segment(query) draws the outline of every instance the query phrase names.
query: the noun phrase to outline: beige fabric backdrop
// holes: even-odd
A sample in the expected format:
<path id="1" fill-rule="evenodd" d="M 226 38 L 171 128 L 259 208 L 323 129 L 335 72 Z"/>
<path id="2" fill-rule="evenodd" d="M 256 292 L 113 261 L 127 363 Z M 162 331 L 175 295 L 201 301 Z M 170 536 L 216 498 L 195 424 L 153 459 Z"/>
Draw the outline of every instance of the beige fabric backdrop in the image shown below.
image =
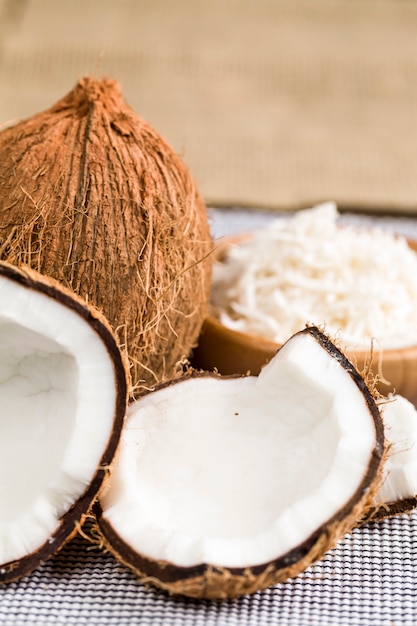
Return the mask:
<path id="1" fill-rule="evenodd" d="M 110 75 L 118 79 L 130 104 L 159 130 L 188 163 L 208 203 L 292 208 L 331 198 L 341 205 L 375 210 L 417 211 L 417 2 L 410 0 L 147 0 L 0 0 L 0 125 L 47 107 L 72 88 L 77 78 L 85 74 Z"/>

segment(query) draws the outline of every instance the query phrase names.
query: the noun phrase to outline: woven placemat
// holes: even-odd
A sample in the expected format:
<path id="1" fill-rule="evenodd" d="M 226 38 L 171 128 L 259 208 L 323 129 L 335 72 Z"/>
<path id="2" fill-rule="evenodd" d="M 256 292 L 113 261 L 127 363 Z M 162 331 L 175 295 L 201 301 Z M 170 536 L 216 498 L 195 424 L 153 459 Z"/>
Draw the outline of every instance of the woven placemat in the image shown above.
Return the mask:
<path id="1" fill-rule="evenodd" d="M 396 518 L 357 529 L 347 536 L 319 562 L 294 579 L 250 596 L 224 602 L 200 601 L 172 597 L 139 583 L 133 574 L 109 556 L 96 550 L 82 537 L 76 538 L 56 556 L 22 581 L 0 587 L 0 624 L 7 626 L 198 626 L 411 626 L 417 624 L 417 514 Z"/>
<path id="2" fill-rule="evenodd" d="M 207 201 L 219 205 L 247 205 L 286 209 L 333 198 L 340 206 L 382 211 L 416 212 L 417 204 L 417 3 L 406 0 L 256 0 L 175 0 L 73 0 L 67 3 L 50 0 L 0 0 L 0 124 L 44 109 L 71 89 L 76 80 L 84 74 L 111 75 L 118 79 L 130 104 L 165 136 L 190 167 Z"/>

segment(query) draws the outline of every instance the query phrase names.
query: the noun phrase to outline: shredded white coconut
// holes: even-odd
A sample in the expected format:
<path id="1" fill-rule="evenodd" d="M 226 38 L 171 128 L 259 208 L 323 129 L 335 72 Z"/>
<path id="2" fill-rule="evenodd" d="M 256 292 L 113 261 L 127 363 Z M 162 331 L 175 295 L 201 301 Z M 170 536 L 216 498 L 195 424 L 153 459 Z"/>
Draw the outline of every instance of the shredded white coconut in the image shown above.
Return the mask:
<path id="1" fill-rule="evenodd" d="M 339 215 L 335 204 L 330 202 L 297 213 L 291 218 L 274 220 L 269 226 L 256 232 L 247 241 L 231 246 L 225 258 L 215 265 L 212 300 L 215 313 L 227 327 L 259 336 L 280 343 L 309 323 L 325 326 L 327 332 L 340 336 L 345 346 L 352 348 L 369 348 L 372 339 L 377 342 L 376 347 L 397 347 L 417 342 L 417 256 L 409 247 L 405 238 L 379 228 L 363 229 L 337 223 Z"/>

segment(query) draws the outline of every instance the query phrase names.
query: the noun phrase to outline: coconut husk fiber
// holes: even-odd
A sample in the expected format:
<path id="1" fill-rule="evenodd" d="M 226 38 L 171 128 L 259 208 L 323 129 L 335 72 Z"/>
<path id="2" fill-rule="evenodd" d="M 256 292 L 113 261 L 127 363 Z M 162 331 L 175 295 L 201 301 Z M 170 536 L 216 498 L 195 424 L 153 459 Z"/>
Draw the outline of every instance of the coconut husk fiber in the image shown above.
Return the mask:
<path id="1" fill-rule="evenodd" d="M 120 82 L 129 104 L 167 139 L 189 166 L 206 200 L 211 204 L 291 209 L 332 198 L 341 207 L 404 213 L 417 213 L 417 3 L 407 0 L 257 0 L 211 0 L 73 0 L 67 3 L 50 0 L 0 0 L 0 125 L 44 109 L 70 90 L 77 79 L 86 74 L 112 76 Z"/>

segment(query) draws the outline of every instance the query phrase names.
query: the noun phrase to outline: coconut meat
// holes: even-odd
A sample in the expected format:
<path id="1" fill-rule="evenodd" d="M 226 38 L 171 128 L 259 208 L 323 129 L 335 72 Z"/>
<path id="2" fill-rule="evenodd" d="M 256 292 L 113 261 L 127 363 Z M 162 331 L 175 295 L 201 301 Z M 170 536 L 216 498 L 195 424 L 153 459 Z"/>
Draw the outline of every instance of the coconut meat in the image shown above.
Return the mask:
<path id="1" fill-rule="evenodd" d="M 50 536 L 57 527 L 61 518 L 84 492 L 95 473 L 112 430 L 115 399 L 115 376 L 112 363 L 103 342 L 89 323 L 74 310 L 45 295 L 2 276 L 0 282 L 0 484 L 0 563 L 6 563 L 22 558 L 39 548 Z"/>
<path id="2" fill-rule="evenodd" d="M 202 563 L 239 568 L 268 562 L 300 545 L 344 507 L 360 487 L 368 470 L 376 439 L 375 426 L 364 396 L 343 366 L 307 334 L 298 334 L 287 343 L 257 377 L 223 379 L 207 376 L 186 379 L 144 396 L 130 407 L 120 449 L 108 489 L 101 501 L 104 519 L 131 549 L 154 560 L 164 560 L 185 567 Z"/>
<path id="3" fill-rule="evenodd" d="M 413 345 L 417 338 L 417 319 L 414 314 L 417 304 L 417 257 L 404 238 L 378 228 L 359 229 L 347 224 L 340 228 L 336 204 L 328 202 L 298 212 L 288 219 L 276 219 L 238 245 L 231 245 L 222 261 L 214 265 L 212 300 L 215 313 L 223 325 L 232 329 L 279 343 L 304 326 L 306 320 L 319 324 L 325 323 L 329 333 L 342 335 L 344 343 L 352 349 L 369 349 L 372 339 L 379 347 L 390 348 Z"/>
<path id="4" fill-rule="evenodd" d="M 382 408 L 386 437 L 389 444 L 389 451 L 387 460 L 384 466 L 384 476 L 382 485 L 377 494 L 377 504 L 391 504 L 409 498 L 415 498 L 417 494 L 417 412 L 415 406 L 405 398 L 397 394 L 390 397 L 388 402 Z"/>

